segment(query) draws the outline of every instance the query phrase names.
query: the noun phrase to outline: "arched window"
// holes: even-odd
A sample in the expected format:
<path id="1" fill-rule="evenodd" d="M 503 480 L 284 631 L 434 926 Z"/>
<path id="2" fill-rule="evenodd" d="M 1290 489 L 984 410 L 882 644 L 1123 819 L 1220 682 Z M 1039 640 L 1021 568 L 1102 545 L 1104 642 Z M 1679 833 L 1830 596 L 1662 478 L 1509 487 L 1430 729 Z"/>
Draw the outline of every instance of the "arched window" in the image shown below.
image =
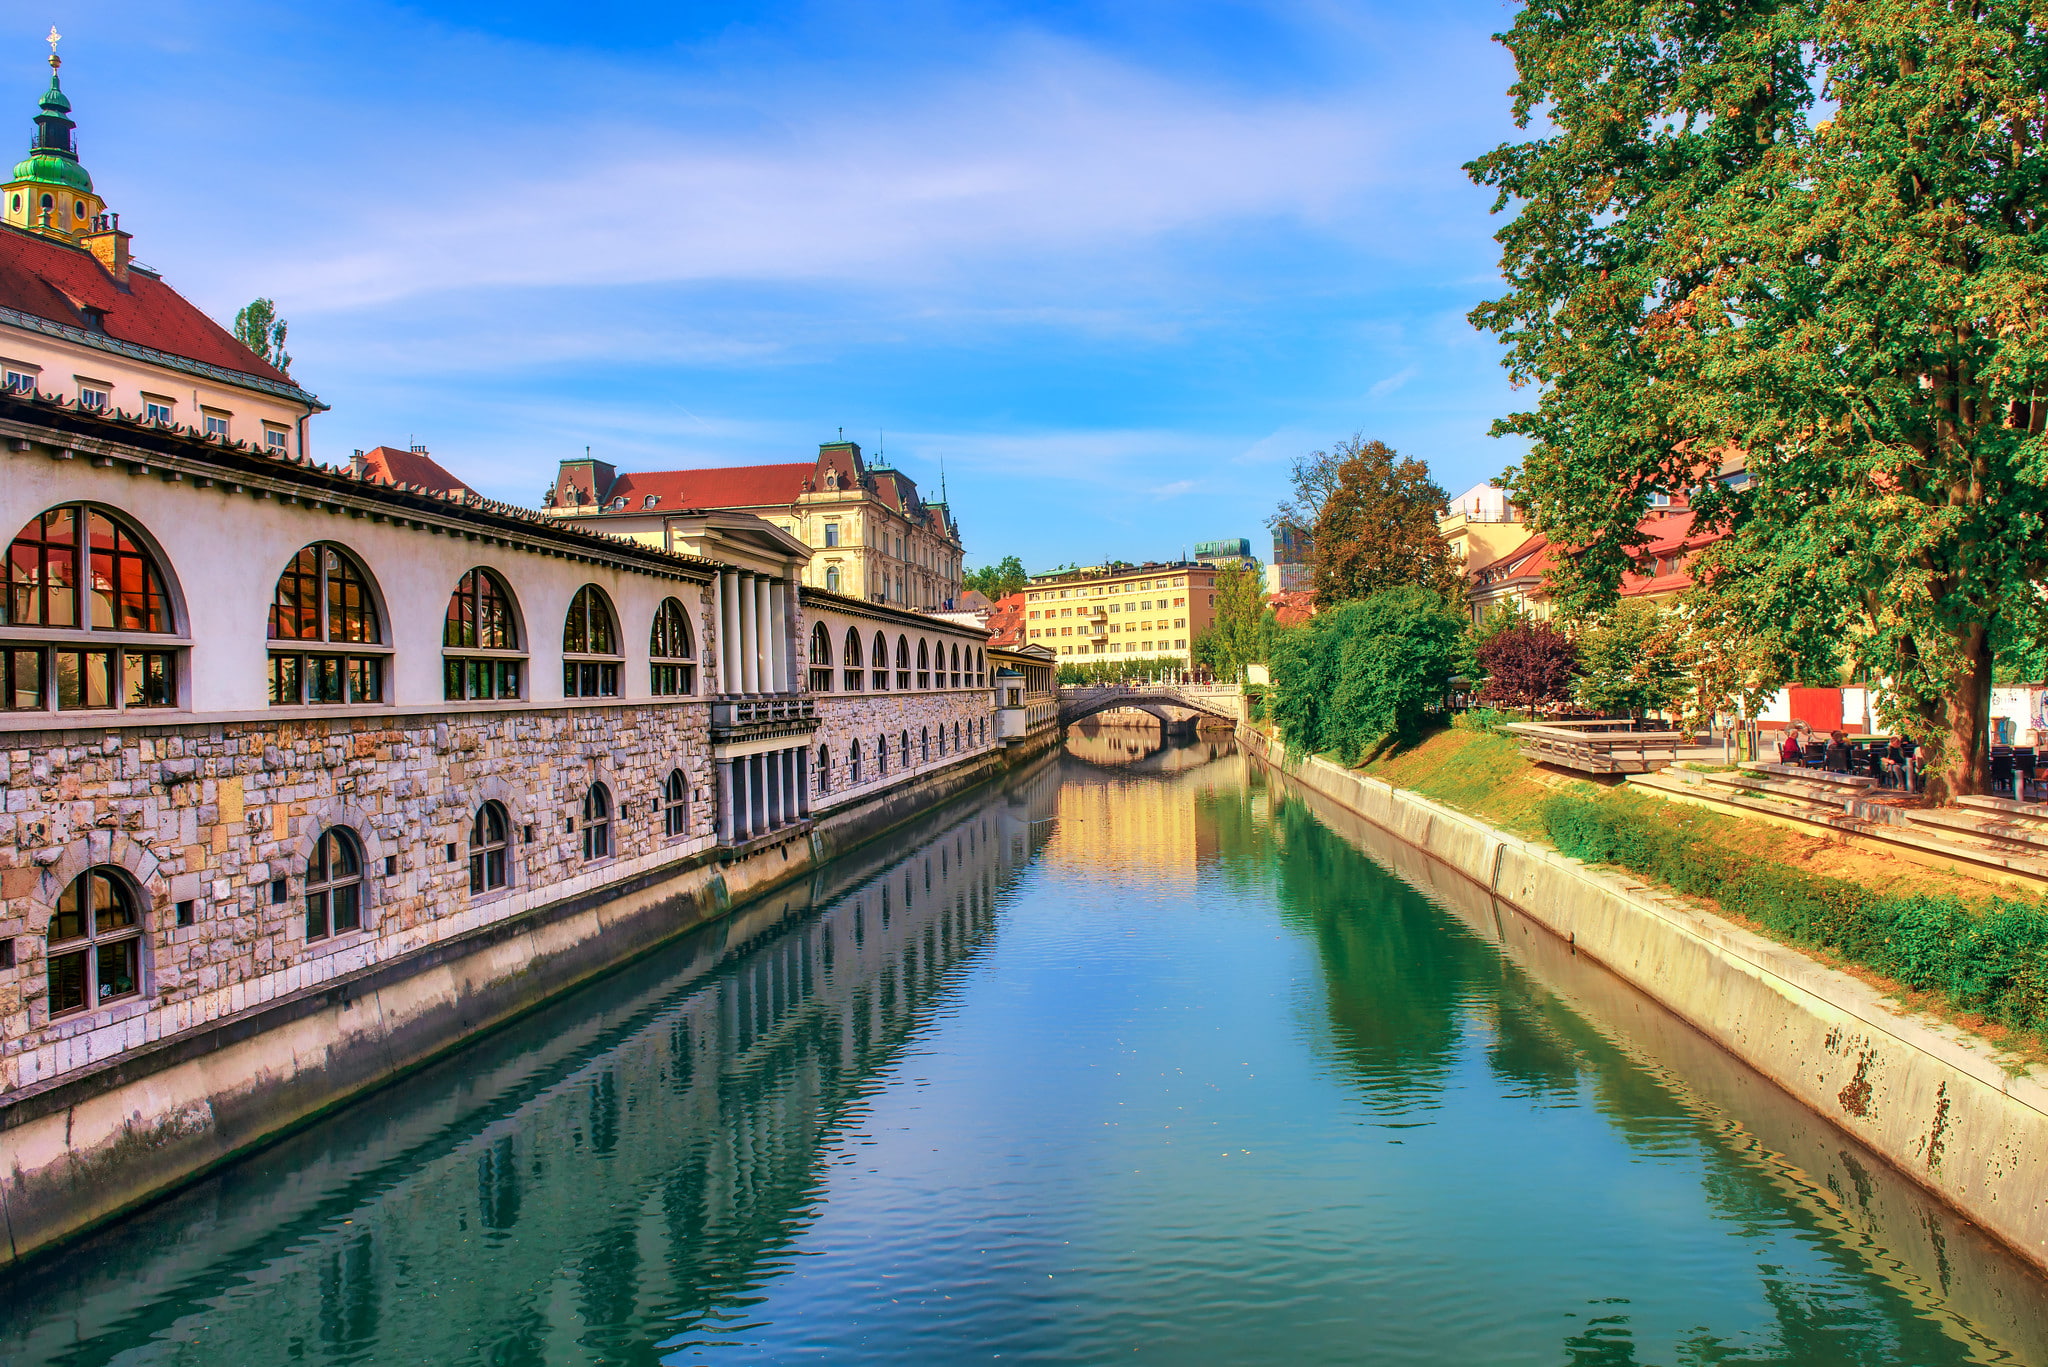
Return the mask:
<path id="1" fill-rule="evenodd" d="M 864 685 L 865 675 L 861 638 L 857 628 L 849 627 L 846 632 L 842 663 L 845 690 L 851 692 L 861 691 Z"/>
<path id="2" fill-rule="evenodd" d="M 929 727 L 921 728 L 920 749 L 920 762 L 929 762 L 931 756 Z"/>
<path id="3" fill-rule="evenodd" d="M 878 631 L 873 638 L 870 660 L 872 675 L 872 688 L 877 691 L 885 691 L 889 685 L 889 660 L 887 644 L 884 635 Z"/>
<path id="4" fill-rule="evenodd" d="M 608 857 L 612 852 L 612 804 L 608 789 L 600 782 L 589 787 L 582 806 L 582 858 L 587 861 Z"/>
<path id="5" fill-rule="evenodd" d="M 508 866 L 509 825 L 504 807 L 496 801 L 486 801 L 478 811 L 469 838 L 470 892 L 475 895 L 507 886 Z"/>
<path id="6" fill-rule="evenodd" d="M 862 754 L 859 740 L 855 740 L 850 743 L 848 755 L 849 775 L 850 784 L 858 785 L 862 780 Z"/>
<path id="7" fill-rule="evenodd" d="M 501 577 L 492 570 L 479 567 L 465 573 L 451 596 L 444 623 L 444 696 L 450 700 L 518 698 L 522 692 L 523 658 L 513 658 L 522 648 L 513 598 Z"/>
<path id="8" fill-rule="evenodd" d="M 960 688 L 963 684 L 959 645 L 956 643 L 951 646 L 950 653 L 951 665 L 950 669 L 951 685 L 954 689 Z"/>
<path id="9" fill-rule="evenodd" d="M 48 1014 L 53 1018 L 140 994 L 141 987 L 141 919 L 137 896 L 123 871 L 111 867 L 91 868 L 72 881 L 61 894 L 47 932 Z"/>
<path id="10" fill-rule="evenodd" d="M 166 708 L 177 705 L 177 652 L 138 644 L 92 645 L 91 632 L 171 633 L 174 629 L 165 576 L 137 533 L 125 520 L 86 504 L 68 504 L 43 512 L 25 525 L 8 548 L 6 594 L 0 600 L 0 636 L 7 627 L 68 629 L 79 633 L 77 640 L 0 641 L 0 711 Z"/>
<path id="11" fill-rule="evenodd" d="M 809 665 L 810 689 L 814 692 L 827 692 L 833 689 L 833 674 L 830 635 L 823 621 L 814 624 L 811 636 L 810 658 Z"/>
<path id="12" fill-rule="evenodd" d="M 953 747 L 955 754 L 961 750 L 961 724 L 957 721 L 953 725 Z"/>
<path id="13" fill-rule="evenodd" d="M 614 697 L 619 695 L 619 644 L 613 611 L 603 591 L 594 584 L 586 584 L 574 595 L 565 621 L 562 644 L 565 697 Z"/>
<path id="14" fill-rule="evenodd" d="M 888 771 L 888 748 L 886 735 L 877 736 L 875 747 L 876 766 L 878 778 L 886 775 Z"/>
<path id="15" fill-rule="evenodd" d="M 977 647 L 974 652 L 974 687 L 985 687 L 987 682 L 985 656 L 983 651 Z"/>
<path id="16" fill-rule="evenodd" d="M 827 566 L 825 578 L 825 588 L 832 592 L 839 592 L 841 580 L 840 568 L 836 565 Z"/>
<path id="17" fill-rule="evenodd" d="M 356 930 L 361 926 L 363 863 L 360 845 L 352 831 L 337 826 L 323 833 L 307 866 L 305 878 L 306 940 L 311 941 Z"/>
<path id="18" fill-rule="evenodd" d="M 828 746 L 821 744 L 818 749 L 816 766 L 818 790 L 821 794 L 829 792 L 831 787 L 830 755 Z"/>
<path id="19" fill-rule="evenodd" d="M 665 834 L 670 837 L 681 836 L 687 832 L 688 820 L 688 784 L 681 770 L 676 768 L 670 772 L 665 782 L 663 792 L 664 824 Z"/>
<path id="20" fill-rule="evenodd" d="M 269 617 L 269 700 L 272 705 L 371 703 L 383 701 L 384 654 L 341 650 L 334 647 L 382 645 L 379 613 L 364 570 L 347 551 L 325 542 L 302 547 L 276 582 Z"/>
<path id="21" fill-rule="evenodd" d="M 899 733 L 899 760 L 902 767 L 907 768 L 910 764 L 910 748 L 907 728 Z"/>
<path id="22" fill-rule="evenodd" d="M 650 636 L 651 690 L 655 696 L 685 696 L 694 694 L 695 655 L 687 617 L 680 601 L 672 597 L 664 600 L 656 611 Z"/>
<path id="23" fill-rule="evenodd" d="M 917 652 L 917 687 L 921 690 L 930 688 L 930 658 L 928 642 L 920 639 Z"/>
<path id="24" fill-rule="evenodd" d="M 895 651 L 896 671 L 896 686 L 898 690 L 910 690 L 912 678 L 907 638 L 899 636 Z"/>
<path id="25" fill-rule="evenodd" d="M 938 742 L 937 749 L 940 757 L 944 757 L 947 752 L 947 742 L 946 727 L 942 723 L 938 728 Z"/>

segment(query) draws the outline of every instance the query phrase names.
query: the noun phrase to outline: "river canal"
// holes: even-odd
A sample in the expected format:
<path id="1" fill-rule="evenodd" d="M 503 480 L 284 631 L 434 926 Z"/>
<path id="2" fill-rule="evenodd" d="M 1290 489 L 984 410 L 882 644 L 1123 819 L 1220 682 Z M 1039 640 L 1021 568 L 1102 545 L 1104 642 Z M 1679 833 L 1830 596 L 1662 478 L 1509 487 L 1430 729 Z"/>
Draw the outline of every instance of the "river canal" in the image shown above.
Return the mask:
<path id="1" fill-rule="evenodd" d="M 916 829 L 630 967 L 8 1279 L 0 1279 L 0 1363 L 727 1364 L 1855 1364 L 2044 1363 L 2044 1284 L 1681 1025 L 1564 947 L 1520 934 L 1417 857 L 1268 779 L 1224 741 L 1177 742 L 1100 729 L 1006 786 L 928 814 Z"/>

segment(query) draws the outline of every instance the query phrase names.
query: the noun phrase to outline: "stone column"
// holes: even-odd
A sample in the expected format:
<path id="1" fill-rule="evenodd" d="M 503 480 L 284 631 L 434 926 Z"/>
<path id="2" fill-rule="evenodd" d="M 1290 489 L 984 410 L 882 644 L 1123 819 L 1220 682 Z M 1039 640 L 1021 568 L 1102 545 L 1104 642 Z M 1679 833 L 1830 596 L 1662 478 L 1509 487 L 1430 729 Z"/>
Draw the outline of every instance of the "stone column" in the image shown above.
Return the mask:
<path id="1" fill-rule="evenodd" d="M 752 776 L 745 757 L 740 757 L 730 762 L 734 780 L 734 809 L 735 843 L 743 843 L 755 833 L 755 827 L 751 817 L 752 797 Z"/>
<path id="2" fill-rule="evenodd" d="M 737 572 L 726 570 L 719 575 L 720 593 L 720 643 L 719 656 L 720 668 L 719 691 L 727 695 L 736 695 L 742 691 L 740 672 L 740 622 Z"/>
<path id="3" fill-rule="evenodd" d="M 749 756 L 750 811 L 756 832 L 766 831 L 768 810 L 765 787 L 765 767 L 760 754 Z"/>
<path id="4" fill-rule="evenodd" d="M 797 809 L 799 818 L 807 818 L 810 814 L 810 787 L 811 783 L 809 761 L 810 748 L 802 745 L 795 750 Z"/>
<path id="5" fill-rule="evenodd" d="M 758 633 L 753 575 L 743 572 L 739 575 L 737 584 L 739 628 L 737 643 L 739 691 L 752 695 L 760 691 L 756 642 Z"/>
<path id="6" fill-rule="evenodd" d="M 753 664 L 759 684 L 759 691 L 766 693 L 777 691 L 772 678 L 771 657 L 771 641 L 775 634 L 770 603 L 770 580 L 765 576 L 756 576 L 753 582 L 755 626 L 753 637 Z"/>
<path id="7" fill-rule="evenodd" d="M 733 800 L 733 762 L 729 760 L 719 760 L 719 840 L 719 844 L 736 844 L 738 833 L 739 803 Z"/>
<path id="8" fill-rule="evenodd" d="M 788 620 L 789 596 L 789 582 L 785 579 L 777 579 L 772 582 L 770 590 L 770 625 L 767 642 L 772 668 L 775 693 L 787 693 L 793 691 L 792 685 L 790 625 Z"/>
<path id="9" fill-rule="evenodd" d="M 784 792 L 778 752 L 768 752 L 763 757 L 765 777 L 764 789 L 768 807 L 766 822 L 769 829 L 775 830 L 786 824 L 783 815 Z"/>

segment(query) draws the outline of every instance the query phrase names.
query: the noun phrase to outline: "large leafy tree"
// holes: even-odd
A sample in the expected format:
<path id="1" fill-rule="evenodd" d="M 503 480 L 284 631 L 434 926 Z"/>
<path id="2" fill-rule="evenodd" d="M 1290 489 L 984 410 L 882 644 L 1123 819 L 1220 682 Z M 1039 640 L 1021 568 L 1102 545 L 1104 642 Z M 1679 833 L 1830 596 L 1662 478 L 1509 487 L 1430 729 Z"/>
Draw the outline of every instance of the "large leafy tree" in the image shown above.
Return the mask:
<path id="1" fill-rule="evenodd" d="M 1632 598 L 1616 604 L 1602 620 L 1581 632 L 1577 642 L 1577 675 L 1575 691 L 1582 704 L 1604 713 L 1624 712 L 1634 716 L 1668 707 L 1686 691 L 1686 678 L 1678 660 L 1683 623 L 1651 602 Z"/>
<path id="2" fill-rule="evenodd" d="M 1883 681 L 1883 717 L 1928 744 L 1937 797 L 1979 791 L 1994 637 L 2025 643 L 2048 627 L 2036 582 L 2048 567 L 2048 374 L 2048 153 L 2048 26 L 2029 0 L 1729 0 L 1532 0 L 1503 39 L 1517 60 L 1516 116 L 1542 136 L 1496 149 L 1469 168 L 1515 215 L 1500 235 L 1508 291 L 1472 316 L 1506 340 L 1512 376 L 1540 387 L 1538 405 L 1496 425 L 1533 441 L 1510 489 L 1556 543 L 1568 547 L 1555 586 L 1568 611 L 1598 610 L 1613 599 L 1649 495 L 1696 485 L 1698 519 L 1730 533 L 1694 570 L 1777 671 L 1810 677 L 1852 668 Z M 1745 454 L 1750 482 L 1739 490 L 1702 478 L 1729 451 Z"/>
<path id="3" fill-rule="evenodd" d="M 1431 479 L 1425 462 L 1402 456 L 1381 442 L 1356 436 L 1337 446 L 1333 483 L 1322 501 L 1312 529 L 1314 585 L 1318 603 L 1324 606 L 1368 597 L 1386 590 L 1413 584 L 1447 596 L 1462 586 L 1462 576 L 1437 528 L 1437 519 L 1447 500 L 1444 491 Z"/>
<path id="4" fill-rule="evenodd" d="M 1412 585 L 1388 590 L 1316 615 L 1307 625 L 1281 632 L 1274 648 L 1275 719 L 1291 747 L 1312 753 L 1329 750 L 1350 764 L 1383 739 L 1411 734 L 1448 692 L 1450 680 L 1464 658 L 1467 621 L 1434 590 Z"/>
<path id="5" fill-rule="evenodd" d="M 1218 569 L 1213 585 L 1216 597 L 1213 625 L 1204 637 L 1211 651 L 1210 667 L 1221 677 L 1235 678 L 1246 664 L 1268 659 L 1273 621 L 1266 607 L 1262 569 L 1257 562 L 1232 561 Z"/>
<path id="6" fill-rule="evenodd" d="M 1475 650 L 1477 664 L 1487 675 L 1480 696 L 1482 701 L 1532 709 L 1540 705 L 1565 701 L 1570 696 L 1578 654 L 1574 641 L 1548 622 L 1515 622 L 1495 632 Z"/>
<path id="7" fill-rule="evenodd" d="M 1010 554 L 994 564 L 964 573 L 962 583 L 964 588 L 980 591 L 992 601 L 1023 590 L 1028 581 L 1028 575 L 1019 557 Z"/>

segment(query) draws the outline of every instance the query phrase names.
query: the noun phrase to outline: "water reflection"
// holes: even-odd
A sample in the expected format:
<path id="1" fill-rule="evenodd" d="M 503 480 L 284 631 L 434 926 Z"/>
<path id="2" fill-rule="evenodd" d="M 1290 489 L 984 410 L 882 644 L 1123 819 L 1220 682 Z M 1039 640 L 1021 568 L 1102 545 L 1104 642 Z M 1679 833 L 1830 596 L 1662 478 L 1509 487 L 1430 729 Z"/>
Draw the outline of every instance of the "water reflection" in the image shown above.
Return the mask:
<path id="1" fill-rule="evenodd" d="M 996 902 L 1044 840 L 1058 777 L 1049 769 L 974 807 L 929 820 L 897 841 L 652 957 L 126 1223 L 0 1284 L 0 1364 L 110 1362 L 148 1341 L 150 1361 L 233 1364 L 311 1359 L 453 1363 L 650 1362 L 745 1326 L 762 1280 L 786 1269 L 786 1247 L 818 1194 L 818 1146 L 921 1026 L 994 932 Z"/>
<path id="2" fill-rule="evenodd" d="M 1700 1036 L 1424 857 L 1253 767 L 1224 740 L 1091 752 L 1087 739 L 1030 775 L 942 810 L 817 880 L 633 966 L 0 1286 L 0 1363 L 874 1363 L 1415 1363 L 1911 1364 L 2047 1360 L 2041 1283 Z"/>

